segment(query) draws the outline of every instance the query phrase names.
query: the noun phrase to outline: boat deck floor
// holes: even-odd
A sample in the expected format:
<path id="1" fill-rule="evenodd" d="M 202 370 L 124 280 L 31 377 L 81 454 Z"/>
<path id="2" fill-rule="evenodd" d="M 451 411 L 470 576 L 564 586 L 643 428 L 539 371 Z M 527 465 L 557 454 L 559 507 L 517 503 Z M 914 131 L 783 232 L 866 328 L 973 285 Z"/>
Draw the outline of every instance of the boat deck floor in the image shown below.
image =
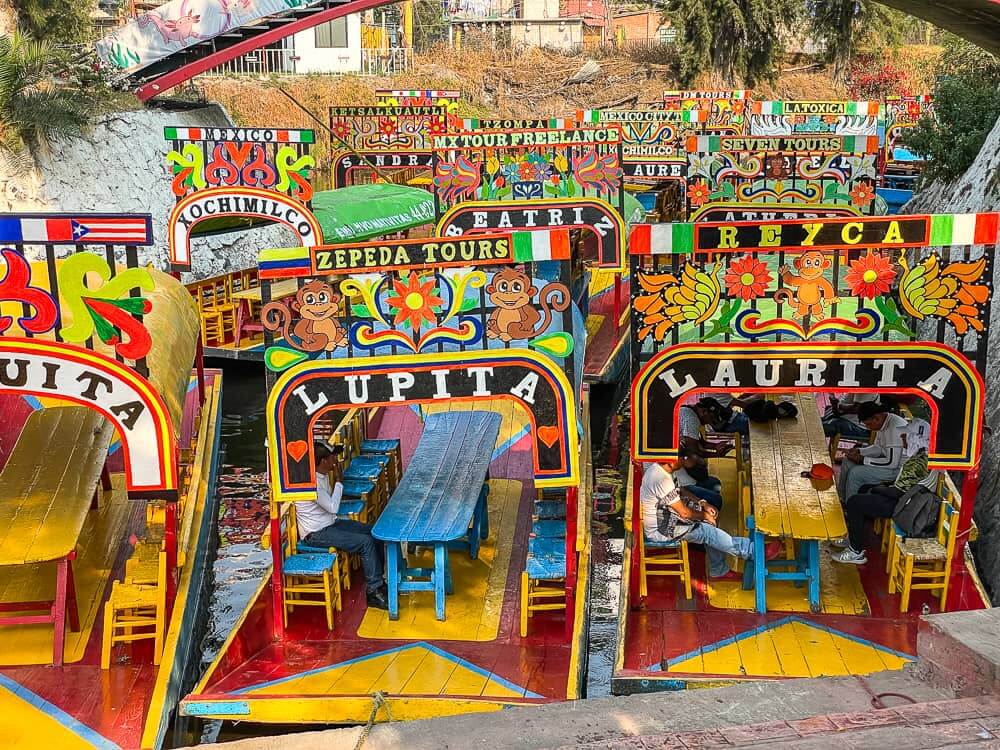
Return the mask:
<path id="1" fill-rule="evenodd" d="M 624 364 L 624 359 L 627 354 L 625 343 L 627 337 L 629 308 L 629 281 L 625 280 L 621 293 L 621 308 L 616 322 L 614 312 L 614 288 L 613 283 L 600 289 L 597 295 L 590 299 L 588 314 L 585 323 L 587 342 L 584 364 L 584 376 L 588 381 L 607 382 L 613 381 Z"/>
<path id="2" fill-rule="evenodd" d="M 490 469 L 490 536 L 476 561 L 461 553 L 450 555 L 455 593 L 447 597 L 445 622 L 435 620 L 433 592 L 401 594 L 399 620 L 390 622 L 385 611 L 366 608 L 363 577 L 357 569 L 332 632 L 327 630 L 321 608 L 299 608 L 290 614 L 285 640 L 248 646 L 254 622 L 269 606 L 270 586 L 266 585 L 244 621 L 221 663 L 184 703 L 184 712 L 225 716 L 225 702 L 248 701 L 249 721 L 340 722 L 366 720 L 377 691 L 398 700 L 392 707 L 393 720 L 499 708 L 512 703 L 530 703 L 566 699 L 571 668 L 571 648 L 562 612 L 544 612 L 533 617 L 527 638 L 519 635 L 519 593 L 534 500 L 529 426 L 525 415 L 508 400 L 477 404 L 461 403 L 425 405 L 422 412 L 491 408 L 504 417 Z M 380 438 L 400 437 L 405 466 L 409 463 L 423 427 L 419 407 L 396 407 L 385 410 L 378 432 Z"/>
<path id="3" fill-rule="evenodd" d="M 629 610 L 622 668 L 615 673 L 616 692 L 632 692 L 640 680 L 659 680 L 663 689 L 748 679 L 862 675 L 887 669 L 898 669 L 913 660 L 916 649 L 917 622 L 924 604 L 933 612 L 939 611 L 938 601 L 927 592 L 913 591 L 909 613 L 899 613 L 899 595 L 889 595 L 884 560 L 874 533 L 870 532 L 867 565 L 858 566 L 833 563 L 827 543 L 821 544 L 821 613 L 810 614 L 805 590 L 790 582 L 768 582 L 768 614 L 754 613 L 754 591 L 744 591 L 739 581 L 709 582 L 705 556 L 700 547 L 690 547 L 693 599 L 687 600 L 677 578 L 648 577 L 648 595 L 640 607 Z M 719 524 L 735 535 L 736 521 L 735 461 L 712 459 L 711 472 L 723 481 L 724 505 Z M 983 607 L 969 575 L 954 576 L 952 585 L 960 587 L 965 609 Z"/>

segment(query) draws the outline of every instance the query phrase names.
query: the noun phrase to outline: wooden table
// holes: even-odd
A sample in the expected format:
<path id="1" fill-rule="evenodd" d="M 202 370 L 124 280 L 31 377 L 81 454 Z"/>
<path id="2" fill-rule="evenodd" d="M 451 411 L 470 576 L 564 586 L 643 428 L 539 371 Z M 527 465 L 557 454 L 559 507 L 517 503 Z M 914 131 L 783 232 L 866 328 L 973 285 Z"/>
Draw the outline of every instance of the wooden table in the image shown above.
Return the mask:
<path id="1" fill-rule="evenodd" d="M 488 535 L 485 485 L 501 422 L 500 415 L 492 412 L 465 411 L 434 414 L 427 417 L 424 430 L 411 462 L 372 531 L 373 537 L 386 543 L 387 577 L 390 619 L 398 620 L 399 592 L 434 590 L 437 620 L 445 620 L 445 595 L 452 589 L 448 555 L 450 546 L 467 546 L 472 557 L 477 557 L 480 539 Z M 434 568 L 428 569 L 407 567 L 400 548 L 403 542 L 434 547 Z"/>
<path id="2" fill-rule="evenodd" d="M 242 339 L 244 330 L 251 332 L 263 332 L 263 326 L 259 323 L 245 322 L 253 319 L 252 307 L 253 303 L 261 304 L 261 288 L 258 286 L 232 293 L 231 298 L 237 306 L 234 346 L 238 347 Z M 271 284 L 271 301 L 278 300 L 295 294 L 299 288 L 296 279 L 285 279 Z"/>
<path id="3" fill-rule="evenodd" d="M 744 568 L 744 589 L 754 585 L 757 612 L 766 613 L 765 585 L 768 579 L 793 581 L 807 584 L 811 611 L 818 612 L 820 608 L 819 541 L 840 539 L 846 535 L 846 523 L 834 481 L 820 484 L 800 475 L 817 463 L 828 463 L 829 455 L 820 417 L 812 394 L 797 394 L 791 399 L 799 411 L 796 420 L 782 419 L 766 423 L 750 423 L 750 449 L 753 492 L 752 511 L 748 526 L 754 549 L 754 563 Z M 798 552 L 794 560 L 765 561 L 764 544 L 765 537 L 795 540 Z M 780 571 L 788 567 L 794 567 L 794 571 Z"/>
<path id="4" fill-rule="evenodd" d="M 29 415 L 11 455 L 0 474 L 0 566 L 32 565 L 47 562 L 56 562 L 55 598 L 50 601 L 5 602 L 2 609 L 9 611 L 37 611 L 47 609 L 49 614 L 21 614 L 0 617 L 0 625 L 51 623 L 54 627 L 53 665 L 62 666 L 66 615 L 74 632 L 79 630 L 72 566 L 77 544 L 88 512 L 92 506 L 106 459 L 113 428 L 110 422 L 93 409 L 73 406 L 38 410 Z"/>

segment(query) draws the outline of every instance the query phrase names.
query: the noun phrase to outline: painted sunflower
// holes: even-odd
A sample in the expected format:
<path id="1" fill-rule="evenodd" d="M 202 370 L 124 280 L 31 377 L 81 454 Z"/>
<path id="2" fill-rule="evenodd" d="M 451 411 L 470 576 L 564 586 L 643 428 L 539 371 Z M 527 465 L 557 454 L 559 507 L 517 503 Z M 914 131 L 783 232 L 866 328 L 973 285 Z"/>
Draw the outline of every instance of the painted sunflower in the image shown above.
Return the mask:
<path id="1" fill-rule="evenodd" d="M 862 207 L 866 207 L 875 199 L 876 195 L 874 188 L 869 183 L 859 182 L 849 193 L 853 204 Z"/>
<path id="2" fill-rule="evenodd" d="M 863 257 L 850 261 L 850 268 L 845 276 L 845 280 L 854 296 L 870 299 L 889 293 L 894 279 L 896 275 L 896 271 L 890 259 L 877 252 L 870 250 Z"/>
<path id="3" fill-rule="evenodd" d="M 766 264 L 749 255 L 746 255 L 731 262 L 723 278 L 729 295 L 747 301 L 761 297 L 767 292 L 767 287 L 773 282 L 773 277 Z"/>
<path id="4" fill-rule="evenodd" d="M 386 301 L 389 306 L 396 309 L 394 325 L 399 325 L 405 322 L 411 326 L 414 331 L 419 331 L 421 325 L 425 320 L 430 323 L 435 323 L 436 319 L 433 308 L 444 303 L 443 299 L 435 294 L 436 280 L 432 277 L 422 284 L 416 273 L 409 273 L 405 284 L 400 280 L 393 280 L 393 290 L 397 296 L 389 296 Z"/>

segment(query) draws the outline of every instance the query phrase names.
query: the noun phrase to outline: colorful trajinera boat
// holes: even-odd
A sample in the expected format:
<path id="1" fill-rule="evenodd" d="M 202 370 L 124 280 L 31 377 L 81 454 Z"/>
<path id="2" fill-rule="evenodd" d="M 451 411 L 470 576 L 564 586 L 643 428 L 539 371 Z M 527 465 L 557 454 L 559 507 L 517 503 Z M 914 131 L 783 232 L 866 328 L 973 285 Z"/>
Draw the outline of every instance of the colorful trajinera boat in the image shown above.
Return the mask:
<path id="1" fill-rule="evenodd" d="M 627 495 L 625 559 L 613 691 L 619 694 L 719 684 L 742 680 L 863 674 L 901 667 L 914 659 L 919 613 L 976 609 L 989 606 L 966 543 L 975 533 L 973 518 L 982 440 L 986 354 L 1000 214 L 965 214 L 638 225 L 631 234 L 630 255 L 637 290 L 632 300 L 631 471 Z M 830 544 L 847 533 L 841 499 L 813 464 L 829 464 L 840 452 L 835 440 L 828 446 L 820 415 L 830 394 L 894 394 L 905 416 L 924 417 L 930 425 L 929 465 L 941 503 L 930 539 L 907 539 L 888 518 L 866 531 L 866 565 L 832 562 Z M 744 563 L 742 580 L 709 580 L 702 552 L 686 542 L 647 541 L 639 495 L 645 464 L 675 459 L 679 455 L 681 411 L 700 397 L 747 394 L 796 402 L 798 417 L 751 425 L 745 435 L 720 434 L 705 426 L 704 440 L 735 441 L 736 449 L 726 458 L 709 458 L 709 469 L 721 479 L 724 500 L 718 526 L 753 541 L 753 560 Z M 785 554 L 765 562 L 765 540 L 783 541 Z"/>
<path id="2" fill-rule="evenodd" d="M 564 229 L 430 238 L 261 251 L 258 272 L 262 288 L 293 279 L 302 297 L 294 333 L 266 349 L 268 460 L 272 497 L 269 542 L 274 565 L 210 668 L 181 705 L 183 715 L 242 722 L 297 724 L 403 720 L 579 698 L 585 663 L 586 601 L 589 566 L 589 442 L 587 438 L 587 391 L 582 387 L 583 317 L 570 298 L 569 231 Z M 363 577 L 350 554 L 306 546 L 298 535 L 297 508 L 317 496 L 312 441 L 321 436 L 342 447 L 345 495 L 339 512 L 374 526 L 373 537 L 386 550 L 389 611 L 366 607 Z M 320 338 L 323 351 L 305 351 Z"/>
<path id="3" fill-rule="evenodd" d="M 85 214 L 8 214 L 0 217 L 3 273 L 0 294 L 0 506 L 0 720 L 6 748 L 157 748 L 162 746 L 172 713 L 200 660 L 199 610 L 212 542 L 221 403 L 221 373 L 202 369 L 198 341 L 198 314 L 189 293 L 176 279 L 138 263 L 138 248 L 153 244 L 149 215 Z"/>

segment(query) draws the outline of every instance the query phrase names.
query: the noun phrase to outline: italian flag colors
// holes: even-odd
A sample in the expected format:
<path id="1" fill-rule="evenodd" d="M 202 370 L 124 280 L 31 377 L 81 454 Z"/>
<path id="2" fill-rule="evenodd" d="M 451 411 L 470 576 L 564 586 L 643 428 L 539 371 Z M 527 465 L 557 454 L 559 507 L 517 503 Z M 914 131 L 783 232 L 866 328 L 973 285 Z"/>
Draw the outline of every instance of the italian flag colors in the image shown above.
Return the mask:
<path id="1" fill-rule="evenodd" d="M 551 260 L 570 260 L 570 252 L 569 229 L 549 229 L 548 230 L 512 232 L 513 256 L 515 262 L 533 262 Z"/>
<path id="2" fill-rule="evenodd" d="M 1000 238 L 998 234 L 998 225 L 1000 225 L 1000 213 L 981 213 L 979 214 L 947 214 L 930 216 L 930 239 L 928 246 L 996 245 Z"/>
<path id="3" fill-rule="evenodd" d="M 694 123 L 708 122 L 709 110 L 696 109 L 676 110 L 658 110 L 642 111 L 638 117 L 632 119 L 627 116 L 628 111 L 614 110 L 590 110 L 576 110 L 576 121 L 580 124 L 602 124 L 607 122 L 625 124 L 633 123 L 640 124 L 647 122 L 671 122 Z M 607 117 L 602 118 L 602 113 L 607 113 Z"/>
<path id="4" fill-rule="evenodd" d="M 806 115 L 833 115 L 837 114 L 867 116 L 877 116 L 880 111 L 880 102 L 853 101 L 849 102 L 763 101 L 752 101 L 752 113 L 766 115 L 801 114 Z"/>
<path id="5" fill-rule="evenodd" d="M 687 254 L 694 251 L 694 223 L 674 223 L 672 224 L 638 224 L 633 227 L 630 237 L 630 253 L 634 255 L 654 255 Z"/>

